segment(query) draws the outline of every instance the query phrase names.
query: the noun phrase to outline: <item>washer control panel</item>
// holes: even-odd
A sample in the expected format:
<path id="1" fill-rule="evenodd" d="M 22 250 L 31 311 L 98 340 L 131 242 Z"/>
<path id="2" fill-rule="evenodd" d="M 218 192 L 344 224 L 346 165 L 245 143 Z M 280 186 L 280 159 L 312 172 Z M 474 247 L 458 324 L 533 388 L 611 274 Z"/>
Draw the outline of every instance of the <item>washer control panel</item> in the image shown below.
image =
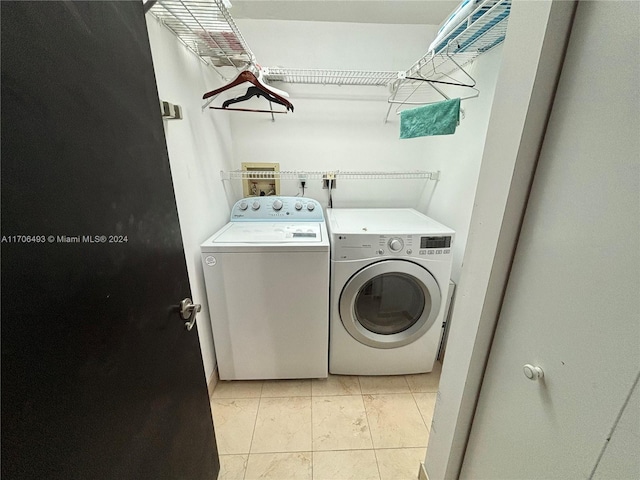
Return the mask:
<path id="1" fill-rule="evenodd" d="M 335 234 L 332 239 L 331 248 L 333 260 L 353 260 L 380 257 L 410 258 L 424 258 L 438 260 L 448 258 L 451 254 L 451 248 L 453 241 L 453 235 L 377 235 L 359 234 Z"/>
<path id="2" fill-rule="evenodd" d="M 242 199 L 237 202 L 232 209 L 231 214 L 231 221 L 285 221 L 289 222 L 296 221 L 324 221 L 324 216 L 322 207 L 316 200 L 304 197 L 263 196 L 261 197 L 251 197 Z"/>

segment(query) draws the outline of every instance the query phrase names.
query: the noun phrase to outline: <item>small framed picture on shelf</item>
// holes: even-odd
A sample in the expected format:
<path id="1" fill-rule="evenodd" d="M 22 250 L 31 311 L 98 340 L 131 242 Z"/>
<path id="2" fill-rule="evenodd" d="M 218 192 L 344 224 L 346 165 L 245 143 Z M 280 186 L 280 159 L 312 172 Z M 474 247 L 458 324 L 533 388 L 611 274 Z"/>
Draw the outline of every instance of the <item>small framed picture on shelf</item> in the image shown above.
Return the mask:
<path id="1" fill-rule="evenodd" d="M 279 163 L 246 163 L 244 161 L 241 165 L 243 171 L 250 172 L 243 176 L 243 197 L 266 196 L 280 195 L 280 181 L 277 177 L 277 172 L 279 172 Z"/>

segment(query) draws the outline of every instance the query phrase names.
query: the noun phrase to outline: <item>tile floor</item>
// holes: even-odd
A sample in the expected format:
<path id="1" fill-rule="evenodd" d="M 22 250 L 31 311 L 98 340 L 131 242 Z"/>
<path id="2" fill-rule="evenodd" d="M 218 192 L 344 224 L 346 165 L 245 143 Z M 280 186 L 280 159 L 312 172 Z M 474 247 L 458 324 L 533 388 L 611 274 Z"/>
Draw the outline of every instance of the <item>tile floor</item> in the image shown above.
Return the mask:
<path id="1" fill-rule="evenodd" d="M 334 376 L 320 380 L 241 381 L 219 381 L 211 397 L 211 402 L 221 465 L 220 479 L 231 480 L 272 479 L 277 480 L 416 480 L 420 464 L 424 460 L 441 368 L 438 363 L 431 374 L 380 377 Z"/>

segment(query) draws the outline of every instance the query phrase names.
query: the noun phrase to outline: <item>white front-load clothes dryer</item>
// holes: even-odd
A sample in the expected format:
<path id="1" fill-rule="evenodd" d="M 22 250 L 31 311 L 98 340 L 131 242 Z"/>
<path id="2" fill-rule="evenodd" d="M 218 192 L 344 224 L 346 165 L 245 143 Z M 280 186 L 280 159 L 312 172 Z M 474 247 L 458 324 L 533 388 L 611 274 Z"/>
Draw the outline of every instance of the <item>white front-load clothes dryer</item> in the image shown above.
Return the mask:
<path id="1" fill-rule="evenodd" d="M 454 231 L 413 209 L 327 209 L 327 222 L 331 246 L 329 372 L 335 374 L 364 375 L 384 375 L 425 373 L 431 371 L 437 354 L 441 335 L 452 264 L 451 248 L 454 240 Z"/>
<path id="2" fill-rule="evenodd" d="M 323 378 L 328 376 L 328 333 L 329 241 L 321 205 L 316 200 L 302 197 L 263 196 L 239 201 L 233 206 L 230 222 L 201 245 L 202 259 L 219 375 L 221 380 Z"/>

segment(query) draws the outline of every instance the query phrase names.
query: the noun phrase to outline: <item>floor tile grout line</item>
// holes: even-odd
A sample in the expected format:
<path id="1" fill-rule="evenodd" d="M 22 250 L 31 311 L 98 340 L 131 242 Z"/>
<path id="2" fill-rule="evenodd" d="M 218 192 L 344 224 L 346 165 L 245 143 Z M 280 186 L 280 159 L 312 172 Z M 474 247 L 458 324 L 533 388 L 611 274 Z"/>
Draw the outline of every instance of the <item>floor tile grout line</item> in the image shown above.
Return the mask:
<path id="1" fill-rule="evenodd" d="M 417 409 L 418 409 L 418 413 L 420 414 L 420 418 L 421 418 L 428 432 L 429 433 L 430 433 L 429 428 L 426 424 L 426 422 L 423 415 L 421 410 L 415 397 L 415 393 L 413 391 L 412 394 L 412 398 Z"/>
<path id="2" fill-rule="evenodd" d="M 375 461 L 376 459 L 376 466 L 378 473 L 378 478 L 381 480 L 382 478 L 380 468 L 380 464 L 378 460 L 378 456 L 375 449 L 373 450 Z"/>
<path id="3" fill-rule="evenodd" d="M 365 411 L 365 415 L 367 420 L 367 425 L 369 430 L 371 442 L 372 447 L 374 451 L 374 457 L 376 460 L 376 466 L 378 473 L 378 478 L 381 479 L 380 466 L 378 461 L 378 457 L 375 451 L 375 446 L 373 438 L 372 430 L 366 405 L 364 401 L 364 394 L 361 394 L 361 397 L 363 405 Z M 358 380 L 359 382 L 359 377 Z"/>
<path id="4" fill-rule="evenodd" d="M 372 432 L 371 423 L 369 419 L 369 414 L 367 410 L 366 402 L 364 400 L 364 394 L 361 395 L 361 400 L 364 408 L 366 420 L 367 420 L 367 424 L 370 436 L 372 448 L 376 449 L 375 448 L 375 445 Z"/>
<path id="5" fill-rule="evenodd" d="M 433 394 L 433 392 L 412 392 L 412 396 L 417 407 L 421 417 L 426 427 L 429 434 L 430 436 L 431 432 L 431 426 L 427 424 L 426 419 L 425 421 L 424 415 L 418 404 L 418 402 L 415 396 L 416 393 L 421 394 Z M 434 402 L 434 410 L 435 408 L 435 400 Z M 433 411 L 432 413 L 432 418 L 433 416 Z"/>
<path id="6" fill-rule="evenodd" d="M 313 480 L 314 474 L 313 468 L 314 462 L 314 446 L 313 442 L 314 440 L 314 436 L 313 407 L 313 403 L 314 405 L 313 396 L 313 388 L 311 387 L 310 407 L 311 419 L 310 418 L 311 426 L 311 480 Z"/>
<path id="7" fill-rule="evenodd" d="M 260 409 L 261 401 L 262 397 L 260 395 L 260 398 L 258 398 L 258 406 L 256 410 L 256 415 L 254 421 L 254 427 L 252 433 L 251 440 L 249 446 L 249 451 L 247 455 L 247 464 L 244 472 L 243 479 L 244 480 L 246 479 L 251 452 L 255 435 L 255 433 L 257 425 L 257 420 Z M 261 388 L 261 393 L 262 395 L 262 388 L 264 387 L 264 383 L 262 383 Z"/>
<path id="8" fill-rule="evenodd" d="M 413 449 L 426 448 L 426 445 L 406 445 L 408 446 L 384 447 L 360 448 L 349 448 L 341 449 L 335 448 L 324 450 L 323 449 L 309 450 L 305 449 L 297 450 L 270 451 L 260 452 L 251 452 L 250 455 L 261 455 L 284 454 L 307 453 L 313 452 L 318 453 L 332 453 L 354 451 L 386 450 L 398 450 Z M 229 454 L 223 454 L 219 456 L 239 456 L 248 455 L 250 454 L 238 453 L 231 453 Z"/>

